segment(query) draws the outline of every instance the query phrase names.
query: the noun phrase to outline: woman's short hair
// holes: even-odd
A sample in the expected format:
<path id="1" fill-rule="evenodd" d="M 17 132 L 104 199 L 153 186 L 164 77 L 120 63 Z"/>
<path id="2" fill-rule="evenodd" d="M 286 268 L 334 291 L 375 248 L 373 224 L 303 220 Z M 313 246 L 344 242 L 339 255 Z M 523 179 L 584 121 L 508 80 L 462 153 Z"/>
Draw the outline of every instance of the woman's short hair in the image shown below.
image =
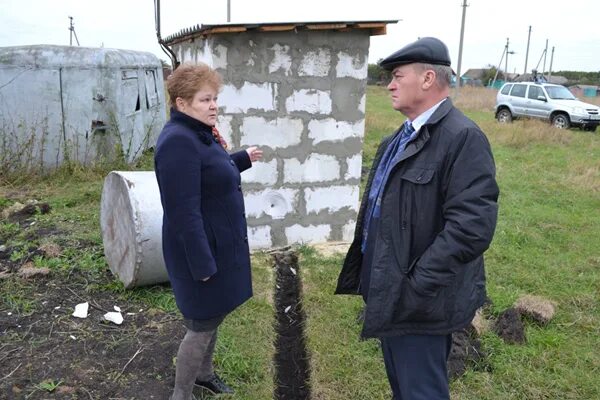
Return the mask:
<path id="1" fill-rule="evenodd" d="M 197 92 L 206 86 L 208 86 L 218 92 L 221 88 L 222 84 L 222 78 L 214 69 L 203 63 L 197 64 L 181 64 L 167 79 L 167 91 L 169 95 L 169 103 L 175 108 L 177 96 L 187 101 L 191 101 Z"/>

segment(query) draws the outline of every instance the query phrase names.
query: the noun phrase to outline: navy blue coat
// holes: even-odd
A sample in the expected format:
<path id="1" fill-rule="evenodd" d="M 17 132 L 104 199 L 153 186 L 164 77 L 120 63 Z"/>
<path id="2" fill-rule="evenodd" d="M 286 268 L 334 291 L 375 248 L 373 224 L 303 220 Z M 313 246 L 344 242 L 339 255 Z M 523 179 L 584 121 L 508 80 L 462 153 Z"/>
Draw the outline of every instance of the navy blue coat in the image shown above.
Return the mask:
<path id="1" fill-rule="evenodd" d="M 243 195 L 241 189 L 240 172 L 251 167 L 251 161 L 246 151 L 229 154 L 213 139 L 211 127 L 181 112 L 171 109 L 171 117 L 159 136 L 154 157 L 156 174 L 164 213 L 162 231 L 164 259 L 178 308 L 185 318 L 200 320 L 208 319 L 229 313 L 252 296 L 250 261 Z"/>

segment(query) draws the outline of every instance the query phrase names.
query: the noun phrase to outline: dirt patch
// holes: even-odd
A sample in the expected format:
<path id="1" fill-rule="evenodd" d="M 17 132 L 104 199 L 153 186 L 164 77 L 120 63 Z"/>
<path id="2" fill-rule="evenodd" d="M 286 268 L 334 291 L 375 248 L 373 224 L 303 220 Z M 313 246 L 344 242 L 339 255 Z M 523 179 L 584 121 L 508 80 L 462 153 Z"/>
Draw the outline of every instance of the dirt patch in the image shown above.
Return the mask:
<path id="1" fill-rule="evenodd" d="M 120 326 L 105 322 L 102 316 L 116 304 L 113 292 L 88 292 L 81 276 L 73 274 L 68 282 L 46 276 L 38 276 L 24 280 L 14 276 L 8 278 L 19 284 L 19 288 L 26 291 L 25 296 L 33 305 L 34 311 L 24 315 L 9 311 L 9 304 L 0 304 L 0 399 L 166 399 L 170 395 L 174 377 L 173 359 L 184 331 L 179 316 L 146 309 L 144 305 L 135 303 L 120 304 L 125 320 Z M 74 306 L 84 301 L 90 302 L 89 316 L 85 320 L 72 317 Z M 107 275 L 106 280 L 112 279 Z"/>
<path id="2" fill-rule="evenodd" d="M 486 355 L 482 351 L 481 343 L 474 328 L 471 327 L 452 334 L 452 346 L 450 355 L 447 363 L 449 379 L 456 379 L 465 373 L 469 368 L 474 370 L 487 369 Z"/>
<path id="3" fill-rule="evenodd" d="M 523 322 L 522 322 L 520 313 L 514 308 L 509 308 L 501 313 L 495 323 L 494 330 L 506 343 L 515 344 L 523 344 L 526 342 L 525 329 Z"/>

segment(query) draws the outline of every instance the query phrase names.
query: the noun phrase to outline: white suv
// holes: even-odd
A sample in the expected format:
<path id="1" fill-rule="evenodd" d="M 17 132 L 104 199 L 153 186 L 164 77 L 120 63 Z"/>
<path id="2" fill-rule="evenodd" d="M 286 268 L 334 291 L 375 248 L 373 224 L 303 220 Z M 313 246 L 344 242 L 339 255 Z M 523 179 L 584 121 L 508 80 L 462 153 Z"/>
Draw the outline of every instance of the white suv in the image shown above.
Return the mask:
<path id="1" fill-rule="evenodd" d="M 565 86 L 545 83 L 522 82 L 520 83 L 505 83 L 497 95 L 495 112 L 497 120 L 504 123 L 511 122 L 514 118 L 525 117 L 538 118 L 548 120 L 554 127 L 566 129 L 574 125 L 585 130 L 594 131 L 600 123 L 600 107 L 579 101 Z"/>

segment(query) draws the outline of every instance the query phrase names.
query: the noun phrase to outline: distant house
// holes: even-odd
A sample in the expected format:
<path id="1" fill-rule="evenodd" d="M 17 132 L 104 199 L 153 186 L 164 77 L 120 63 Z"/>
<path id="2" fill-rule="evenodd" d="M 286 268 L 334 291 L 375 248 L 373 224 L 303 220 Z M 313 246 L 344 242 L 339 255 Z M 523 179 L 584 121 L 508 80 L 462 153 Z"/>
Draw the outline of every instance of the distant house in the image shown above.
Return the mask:
<path id="1" fill-rule="evenodd" d="M 468 69 L 461 77 L 461 81 L 463 85 L 478 86 L 483 86 L 483 80 L 485 75 L 490 69 Z"/>
<path id="2" fill-rule="evenodd" d="M 574 85 L 569 87 L 569 89 L 573 94 L 574 96 L 579 97 L 593 97 L 600 96 L 600 86 L 594 85 Z"/>

